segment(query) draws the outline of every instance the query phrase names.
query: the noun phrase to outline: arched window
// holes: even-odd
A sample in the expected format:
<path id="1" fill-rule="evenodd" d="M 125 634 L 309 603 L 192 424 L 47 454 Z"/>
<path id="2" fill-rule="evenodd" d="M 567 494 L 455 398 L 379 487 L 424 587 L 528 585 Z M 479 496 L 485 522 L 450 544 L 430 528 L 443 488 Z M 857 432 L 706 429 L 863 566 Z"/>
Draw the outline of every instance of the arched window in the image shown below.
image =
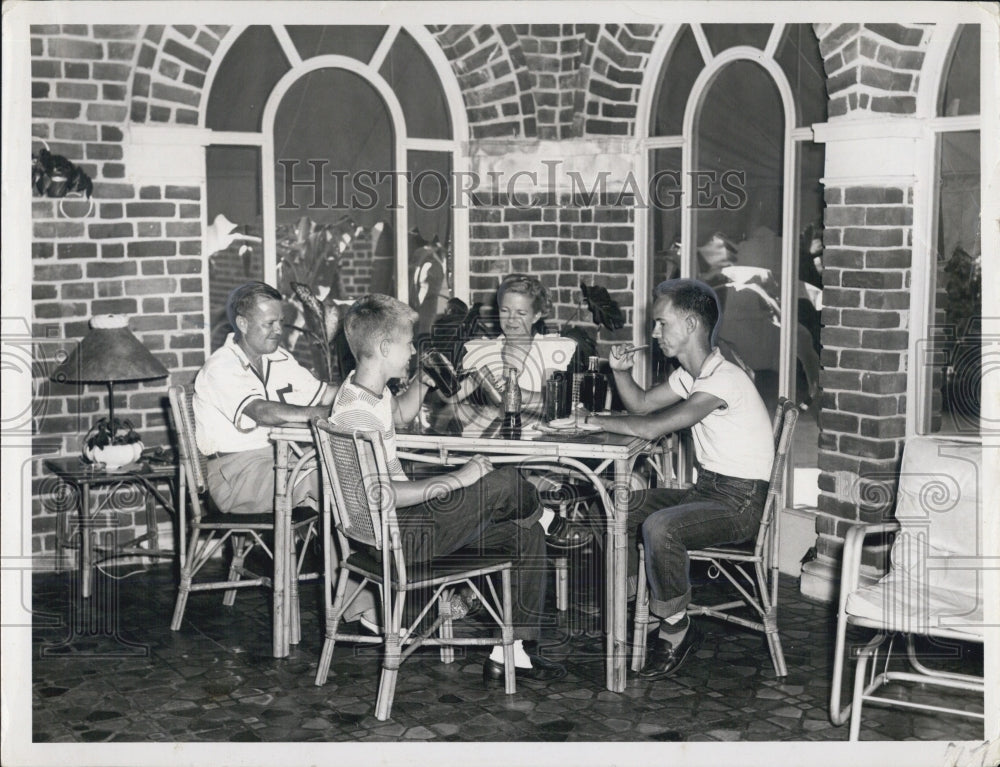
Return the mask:
<path id="1" fill-rule="evenodd" d="M 813 143 L 811 124 L 826 121 L 826 81 L 816 36 L 808 24 L 690 24 L 666 30 L 654 49 L 640 104 L 639 130 L 643 130 L 651 205 L 638 227 L 636 335 L 647 333 L 645 299 L 661 280 L 676 276 L 694 276 L 715 286 L 724 310 L 716 340 L 726 354 L 743 359 L 767 405 L 773 407 L 779 394 L 795 399 L 815 413 L 820 351 L 821 264 L 815 241 L 822 242 L 823 191 L 820 182 L 824 166 L 824 146 Z M 810 450 L 796 452 L 802 466 L 815 467 L 817 420 L 806 414 L 800 432 L 809 432 Z M 654 348 L 647 380 L 662 380 L 667 363 Z M 810 504 L 817 491 L 812 486 L 795 501 Z"/>
<path id="2" fill-rule="evenodd" d="M 936 88 L 933 116 L 928 116 L 933 135 L 933 180 L 926 254 L 926 291 L 915 291 L 915 296 L 926 308 L 925 323 L 917 322 L 913 370 L 917 379 L 915 431 L 919 432 L 977 436 L 980 432 L 982 317 L 981 250 L 980 27 L 977 23 L 958 26 L 950 44 L 940 81 L 931 86 Z"/>
<path id="3" fill-rule="evenodd" d="M 264 279 L 292 299 L 296 282 L 330 304 L 371 292 L 389 293 L 409 302 L 425 317 L 433 315 L 450 295 L 467 295 L 467 227 L 457 227 L 451 199 L 451 177 L 457 163 L 458 139 L 467 135 L 463 106 L 446 61 L 425 30 L 380 26 L 252 26 L 232 35 L 220 57 L 205 98 L 203 125 L 212 132 L 206 155 L 206 222 L 214 348 L 223 342 L 227 328 L 222 307 L 229 290 L 247 279 Z M 307 364 L 314 337 L 293 331 L 286 340 Z M 305 316 L 290 317 L 288 323 L 309 331 Z M 330 376 L 317 359 L 312 367 Z"/>

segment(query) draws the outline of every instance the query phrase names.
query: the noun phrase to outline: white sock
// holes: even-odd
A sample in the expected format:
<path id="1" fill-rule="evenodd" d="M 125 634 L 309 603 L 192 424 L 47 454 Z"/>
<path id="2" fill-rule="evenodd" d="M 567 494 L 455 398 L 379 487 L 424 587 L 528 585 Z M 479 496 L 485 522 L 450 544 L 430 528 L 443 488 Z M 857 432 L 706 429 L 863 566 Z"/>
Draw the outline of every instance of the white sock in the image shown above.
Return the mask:
<path id="1" fill-rule="evenodd" d="M 543 507 L 539 520 L 539 524 L 542 526 L 543 530 L 546 534 L 549 532 L 549 526 L 554 520 L 556 515 L 554 511 L 546 507 Z"/>
<path id="2" fill-rule="evenodd" d="M 682 620 L 687 615 L 686 610 L 682 610 L 664 619 L 667 623 L 672 625 L 676 624 Z"/>
<path id="3" fill-rule="evenodd" d="M 515 640 L 513 644 L 515 666 L 522 668 L 531 668 L 532 664 L 530 658 L 524 649 L 522 640 Z M 501 664 L 503 663 L 503 647 L 500 645 L 494 645 L 489 659 Z"/>

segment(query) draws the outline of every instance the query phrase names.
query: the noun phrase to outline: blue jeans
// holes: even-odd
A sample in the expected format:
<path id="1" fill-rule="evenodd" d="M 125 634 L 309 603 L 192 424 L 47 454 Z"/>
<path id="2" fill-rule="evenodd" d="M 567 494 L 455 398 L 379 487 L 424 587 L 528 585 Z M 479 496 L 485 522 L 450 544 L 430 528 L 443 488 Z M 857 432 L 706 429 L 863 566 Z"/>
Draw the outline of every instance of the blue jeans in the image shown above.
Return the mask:
<path id="1" fill-rule="evenodd" d="M 700 469 L 696 486 L 686 489 L 658 488 L 633 492 L 630 498 L 628 529 L 630 541 L 630 574 L 637 567 L 638 557 L 635 542 L 641 534 L 645 551 L 645 568 L 650 595 L 650 612 L 664 619 L 685 609 L 691 598 L 688 550 L 723 544 L 744 542 L 756 537 L 765 504 L 768 486 L 767 481 L 731 477 Z"/>

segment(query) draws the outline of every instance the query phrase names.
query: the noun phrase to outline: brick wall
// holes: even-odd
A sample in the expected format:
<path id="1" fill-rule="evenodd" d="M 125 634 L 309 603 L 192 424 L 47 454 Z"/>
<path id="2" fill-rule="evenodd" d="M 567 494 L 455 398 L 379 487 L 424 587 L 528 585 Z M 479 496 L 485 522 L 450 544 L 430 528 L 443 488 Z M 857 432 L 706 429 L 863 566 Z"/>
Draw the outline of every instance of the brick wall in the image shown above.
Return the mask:
<path id="1" fill-rule="evenodd" d="M 819 466 L 821 472 L 818 522 L 819 552 L 837 557 L 846 523 L 879 521 L 891 514 L 895 482 L 886 482 L 898 467 L 905 430 L 908 328 L 912 250 L 912 189 L 897 187 L 851 187 L 826 189 L 823 328 L 821 424 Z M 869 552 L 875 564 L 883 552 Z"/>
<path id="2" fill-rule="evenodd" d="M 923 50 L 928 40 L 927 25 L 875 24 L 816 24 L 816 29 L 828 79 L 829 115 L 831 119 L 851 113 L 866 113 L 914 114 L 919 73 L 924 57 Z"/>
<path id="3" fill-rule="evenodd" d="M 466 103 L 472 138 L 513 137 L 560 139 L 590 135 L 633 135 L 638 88 L 659 27 L 655 25 L 527 24 L 493 27 L 461 25 L 430 28 L 452 64 Z"/>
<path id="4" fill-rule="evenodd" d="M 897 183 L 877 185 L 826 185 L 824 220 L 825 232 L 820 432 L 819 443 L 819 508 L 816 525 L 818 562 L 833 563 L 839 560 L 844 535 L 850 523 L 876 521 L 891 517 L 895 502 L 896 481 L 905 429 L 911 271 L 913 267 L 913 187 Z M 928 37 L 926 25 L 867 24 L 816 24 L 816 29 L 827 75 L 830 122 L 884 113 L 906 115 L 915 112 L 918 78 Z M 863 562 L 877 572 L 885 569 L 886 546 L 869 546 L 863 554 Z"/>
<path id="5" fill-rule="evenodd" d="M 632 198 L 610 196 L 594 200 L 566 195 L 548 195 L 530 207 L 520 207 L 501 194 L 490 197 L 479 196 L 470 211 L 470 299 L 488 304 L 493 302 L 499 278 L 512 271 L 536 275 L 549 290 L 554 306 L 548 322 L 552 332 L 574 316 L 580 299 L 580 283 L 603 285 L 622 307 L 626 316 L 626 329 L 613 333 L 601 329 L 599 341 L 605 345 L 630 338 L 632 317 L 634 269 L 634 210 Z M 574 322 L 593 329 L 589 313 L 585 310 Z"/>
<path id="6" fill-rule="evenodd" d="M 33 305 L 32 330 L 42 364 L 36 385 L 45 395 L 36 423 L 35 454 L 78 452 L 82 436 L 95 418 L 107 412 L 106 391 L 97 386 L 57 385 L 44 377 L 87 331 L 89 318 L 98 313 L 128 314 L 132 331 L 172 373 L 170 382 L 188 380 L 204 360 L 203 270 L 200 256 L 201 204 L 199 186 L 134 184 L 127 181 L 122 143 L 129 117 L 128 92 L 139 52 L 139 27 L 110 25 L 80 26 L 39 25 L 31 27 L 33 151 L 45 146 L 79 165 L 94 181 L 94 207 L 88 216 L 85 203 L 36 197 L 33 203 L 32 283 Z M 164 444 L 168 439 L 164 401 L 166 381 L 116 386 L 116 407 L 126 410 L 148 445 Z M 52 552 L 61 491 L 42 475 L 38 462 L 33 503 L 35 552 Z"/>

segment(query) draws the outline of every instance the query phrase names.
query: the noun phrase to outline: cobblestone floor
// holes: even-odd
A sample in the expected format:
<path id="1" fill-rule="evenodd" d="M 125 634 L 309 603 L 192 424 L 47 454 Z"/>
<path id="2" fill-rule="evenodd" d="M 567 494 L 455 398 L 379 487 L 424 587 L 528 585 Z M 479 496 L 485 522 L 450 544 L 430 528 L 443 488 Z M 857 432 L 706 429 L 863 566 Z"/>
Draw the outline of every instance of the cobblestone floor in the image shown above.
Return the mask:
<path id="1" fill-rule="evenodd" d="M 379 664 L 375 652 L 338 644 L 328 684 L 320 688 L 312 684 L 322 639 L 319 586 L 303 585 L 302 641 L 285 660 L 270 658 L 270 593 L 261 589 L 242 590 L 233 608 L 222 607 L 220 592 L 191 595 L 181 631 L 169 630 L 176 581 L 170 568 L 161 566 L 119 581 L 99 577 L 95 596 L 82 608 L 69 573 L 35 575 L 33 592 L 35 623 L 32 669 L 34 742 L 358 741 L 845 741 L 848 729 L 829 723 L 828 704 L 834 618 L 832 607 L 804 600 L 794 579 L 782 580 L 780 625 L 790 675 L 777 681 L 762 637 L 710 619 L 700 619 L 706 641 L 674 679 L 645 683 L 630 675 L 627 691 L 613 694 L 604 688 L 603 649 L 596 618 L 575 609 L 545 629 L 546 655 L 568 665 L 568 677 L 546 686 L 522 684 L 510 698 L 497 688 L 485 689 L 480 678 L 484 651 L 475 651 L 445 666 L 432 649 L 420 651 L 401 667 L 391 722 L 378 722 L 373 715 Z M 963 718 L 867 707 L 861 740 L 982 740 L 982 724 Z M 982 653 L 966 647 L 964 665 L 981 668 Z M 969 706 L 968 694 L 954 694 L 955 705 Z"/>

